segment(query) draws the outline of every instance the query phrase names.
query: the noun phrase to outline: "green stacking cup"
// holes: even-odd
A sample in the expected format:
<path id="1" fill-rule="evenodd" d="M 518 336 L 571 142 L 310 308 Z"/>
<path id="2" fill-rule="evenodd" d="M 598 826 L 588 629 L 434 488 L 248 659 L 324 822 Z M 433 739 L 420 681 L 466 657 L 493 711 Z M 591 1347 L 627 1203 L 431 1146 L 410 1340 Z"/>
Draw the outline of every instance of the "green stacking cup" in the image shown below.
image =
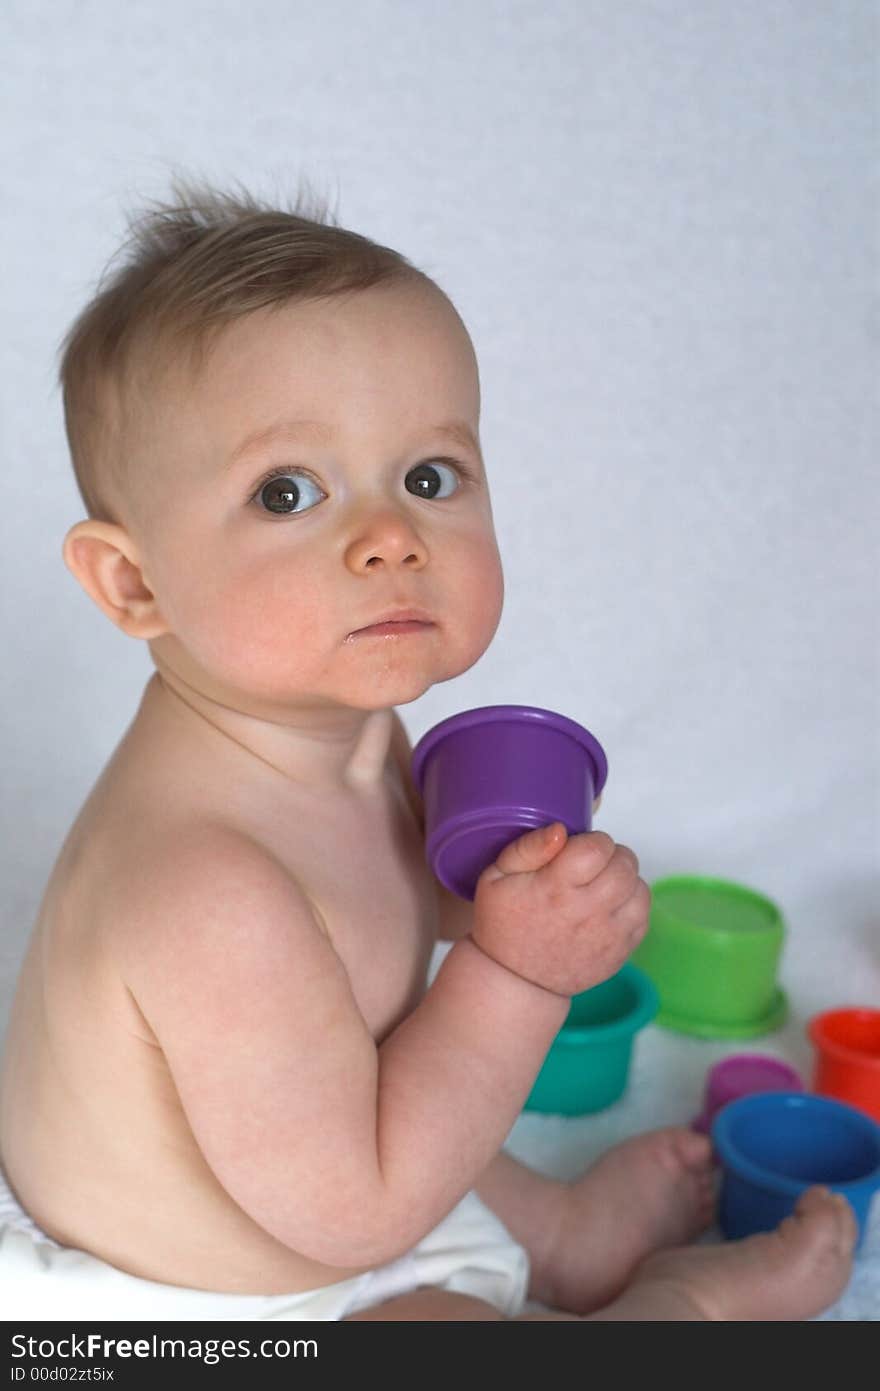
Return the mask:
<path id="1" fill-rule="evenodd" d="M 626 1089 L 635 1034 L 654 1018 L 659 1004 L 656 990 L 646 974 L 627 962 L 615 975 L 599 985 L 572 997 L 568 1016 L 553 1042 L 524 1106 L 524 1110 L 572 1116 L 591 1113 L 606 1108 L 621 1097 Z"/>
<path id="2" fill-rule="evenodd" d="M 706 1038 L 747 1038 L 767 1033 L 783 1024 L 787 1010 L 786 997 L 777 984 L 776 973 L 785 933 L 781 911 L 769 898 L 743 885 L 721 879 L 690 876 L 672 876 L 653 883 L 649 931 L 631 959 L 652 978 L 661 998 L 656 1023 L 669 1029 Z"/>

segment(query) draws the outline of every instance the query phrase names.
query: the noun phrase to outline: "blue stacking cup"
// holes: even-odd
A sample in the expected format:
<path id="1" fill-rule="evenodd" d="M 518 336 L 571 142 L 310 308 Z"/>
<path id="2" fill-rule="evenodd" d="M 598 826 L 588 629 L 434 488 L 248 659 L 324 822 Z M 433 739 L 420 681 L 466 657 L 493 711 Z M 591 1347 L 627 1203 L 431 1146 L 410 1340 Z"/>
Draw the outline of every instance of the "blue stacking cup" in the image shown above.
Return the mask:
<path id="1" fill-rule="evenodd" d="M 719 1206 L 719 1224 L 725 1238 L 736 1239 L 775 1228 L 793 1209 L 800 1194 L 813 1185 L 821 1185 L 846 1196 L 859 1224 L 859 1245 L 864 1237 L 872 1198 L 880 1187 L 880 1126 L 861 1111 L 826 1097 L 798 1092 L 769 1092 L 745 1096 L 726 1105 L 716 1116 L 710 1132 L 723 1171 Z"/>

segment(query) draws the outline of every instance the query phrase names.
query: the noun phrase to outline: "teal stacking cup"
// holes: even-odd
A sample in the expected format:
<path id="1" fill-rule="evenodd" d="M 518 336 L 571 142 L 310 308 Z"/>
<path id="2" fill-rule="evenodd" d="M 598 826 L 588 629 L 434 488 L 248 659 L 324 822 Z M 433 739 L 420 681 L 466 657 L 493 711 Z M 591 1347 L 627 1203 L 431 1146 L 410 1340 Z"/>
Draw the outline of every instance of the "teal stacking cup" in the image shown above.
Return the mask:
<path id="1" fill-rule="evenodd" d="M 636 967 L 629 963 L 608 980 L 572 998 L 568 1016 L 552 1044 L 525 1104 L 524 1110 L 573 1116 L 595 1112 L 614 1104 L 626 1091 L 635 1036 L 655 1015 L 659 1007 L 659 996 L 649 977 Z"/>

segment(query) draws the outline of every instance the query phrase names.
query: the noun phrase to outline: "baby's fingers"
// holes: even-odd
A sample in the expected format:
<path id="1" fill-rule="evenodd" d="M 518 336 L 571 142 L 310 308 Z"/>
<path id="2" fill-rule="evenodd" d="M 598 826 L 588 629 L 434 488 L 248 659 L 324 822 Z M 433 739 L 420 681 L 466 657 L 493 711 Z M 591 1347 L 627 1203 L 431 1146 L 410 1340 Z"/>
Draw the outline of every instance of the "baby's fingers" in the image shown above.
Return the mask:
<path id="1" fill-rule="evenodd" d="M 630 848 L 610 842 L 613 848 L 608 856 L 606 846 L 591 847 L 585 844 L 578 847 L 571 840 L 564 854 L 541 872 L 553 900 L 561 903 L 567 901 L 578 902 L 581 911 L 592 917 L 596 915 L 610 916 L 620 909 L 633 894 L 639 881 L 637 857 Z"/>
<path id="2" fill-rule="evenodd" d="M 505 846 L 496 859 L 492 869 L 505 875 L 535 872 L 557 857 L 567 840 L 567 830 L 564 824 L 558 821 L 535 829 L 520 836 Z M 489 878 L 495 878 L 493 873 Z"/>
<path id="3" fill-rule="evenodd" d="M 638 873 L 638 861 L 633 851 L 625 846 L 616 844 L 610 836 L 603 832 L 588 832 L 570 838 L 564 852 L 548 872 L 555 878 L 563 879 L 568 886 L 576 888 L 587 887 L 602 882 L 605 896 L 614 897 L 614 885 L 629 884 L 630 892 Z"/>
<path id="4" fill-rule="evenodd" d="M 639 878 L 635 890 L 630 896 L 612 915 L 613 922 L 621 928 L 631 933 L 629 945 L 632 951 L 639 944 L 648 931 L 650 916 L 651 892 L 645 881 Z"/>
<path id="5" fill-rule="evenodd" d="M 639 861 L 629 846 L 617 845 L 609 862 L 596 878 L 585 887 L 593 912 L 597 909 L 610 913 L 616 913 L 633 895 L 639 882 Z"/>

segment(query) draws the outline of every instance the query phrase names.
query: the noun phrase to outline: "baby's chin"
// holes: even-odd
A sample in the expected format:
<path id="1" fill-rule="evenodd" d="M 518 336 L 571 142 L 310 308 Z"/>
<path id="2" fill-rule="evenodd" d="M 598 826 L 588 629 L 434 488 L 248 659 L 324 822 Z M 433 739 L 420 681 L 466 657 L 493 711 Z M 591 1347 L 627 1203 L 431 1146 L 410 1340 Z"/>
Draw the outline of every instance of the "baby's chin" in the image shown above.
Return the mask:
<path id="1" fill-rule="evenodd" d="M 358 682 L 345 687 L 339 692 L 339 702 L 350 708 L 368 711 L 408 704 L 418 699 L 436 684 L 450 679 L 459 672 L 453 672 L 448 675 L 434 674 L 390 674 L 367 683 Z"/>
<path id="2" fill-rule="evenodd" d="M 451 678 L 431 672 L 374 672 L 368 677 L 328 682 L 276 677 L 260 680 L 252 670 L 248 673 L 224 673 L 223 677 L 207 683 L 199 693 L 229 708 L 252 717 L 272 720 L 283 719 L 297 711 L 303 712 L 336 709 L 347 709 L 368 712 L 411 703 L 439 682 Z"/>
<path id="3" fill-rule="evenodd" d="M 412 703 L 435 685 L 454 679 L 475 664 L 491 641 L 491 634 L 457 633 L 439 630 L 427 640 L 419 636 L 372 640 L 337 651 L 329 661 L 324 653 L 311 660 L 300 651 L 300 661 L 291 661 L 289 654 L 265 653 L 253 647 L 247 651 L 218 650 L 193 654 L 171 637 L 163 638 L 163 650 L 152 652 L 157 667 L 204 697 L 246 714 L 273 719 L 295 709 L 342 708 L 371 711 Z"/>
<path id="4" fill-rule="evenodd" d="M 434 686 L 453 679 L 474 664 L 475 659 L 466 663 L 448 661 L 441 664 L 433 664 L 429 670 L 397 670 L 375 671 L 370 678 L 341 683 L 332 692 L 331 701 L 351 709 L 371 711 L 409 704 L 417 700 Z"/>

